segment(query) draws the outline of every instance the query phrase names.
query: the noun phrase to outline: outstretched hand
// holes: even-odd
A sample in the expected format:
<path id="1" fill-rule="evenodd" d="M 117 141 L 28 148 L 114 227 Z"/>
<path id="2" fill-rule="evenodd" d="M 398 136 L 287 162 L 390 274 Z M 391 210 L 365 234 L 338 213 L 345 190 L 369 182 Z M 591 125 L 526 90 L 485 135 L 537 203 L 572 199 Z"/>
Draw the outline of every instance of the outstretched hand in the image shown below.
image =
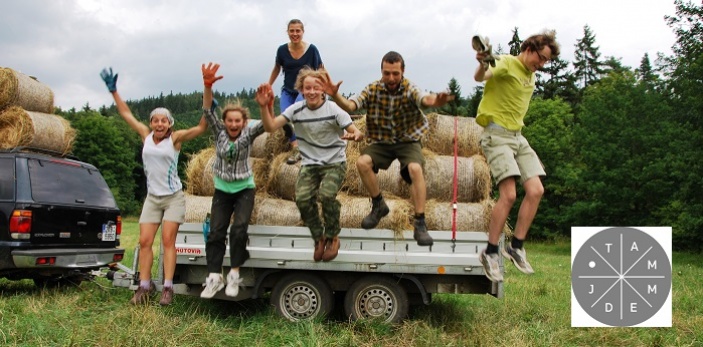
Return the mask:
<path id="1" fill-rule="evenodd" d="M 344 81 L 340 81 L 337 83 L 332 82 L 331 78 L 328 72 L 325 71 L 324 77 L 325 75 L 325 77 L 322 81 L 322 87 L 324 92 L 328 95 L 333 96 L 337 94 L 340 86 L 343 82 Z"/>
<path id="2" fill-rule="evenodd" d="M 448 102 L 454 100 L 455 97 L 456 96 L 447 92 L 441 92 L 437 94 L 437 97 L 435 101 L 435 105 L 438 107 L 445 105 Z"/>
<path id="3" fill-rule="evenodd" d="M 347 132 L 345 131 L 341 138 L 341 139 L 346 140 L 352 140 L 358 142 L 364 139 L 364 135 L 362 132 L 357 129 L 353 132 Z"/>
<path id="4" fill-rule="evenodd" d="M 215 76 L 220 66 L 219 64 L 215 64 L 211 62 L 207 64 L 209 65 L 202 64 L 201 71 L 202 71 L 203 79 L 205 87 L 211 88 L 214 83 L 219 80 L 223 78 L 223 76 Z"/>
<path id="5" fill-rule="evenodd" d="M 268 83 L 263 83 L 257 88 L 257 92 L 255 98 L 258 104 L 262 107 L 267 107 L 272 106 L 274 99 L 273 91 L 271 87 Z"/>
<path id="6" fill-rule="evenodd" d="M 106 67 L 101 71 L 100 75 L 107 87 L 110 92 L 116 92 L 116 84 L 118 76 L 118 74 L 113 74 L 112 68 L 110 66 L 109 71 Z"/>

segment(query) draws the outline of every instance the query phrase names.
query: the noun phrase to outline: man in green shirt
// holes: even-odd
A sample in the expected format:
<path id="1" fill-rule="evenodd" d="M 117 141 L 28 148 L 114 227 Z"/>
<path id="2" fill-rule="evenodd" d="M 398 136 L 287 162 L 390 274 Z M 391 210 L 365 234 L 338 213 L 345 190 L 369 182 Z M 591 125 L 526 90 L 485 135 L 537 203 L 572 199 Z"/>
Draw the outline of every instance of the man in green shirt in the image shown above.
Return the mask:
<path id="1" fill-rule="evenodd" d="M 476 57 L 479 63 L 473 78 L 478 82 L 486 82 L 483 96 L 477 112 L 476 122 L 485 128 L 481 138 L 481 145 L 490 167 L 492 176 L 499 189 L 499 198 L 492 211 L 489 226 L 489 238 L 487 248 L 481 253 L 480 258 L 487 276 L 491 281 L 500 282 L 504 279 L 499 266 L 498 244 L 503 227 L 516 198 L 516 177 L 520 178 L 525 191 L 525 196 L 520 207 L 512 241 L 501 252 L 504 256 L 512 261 L 520 271 L 529 274 L 534 272 L 526 258 L 523 243 L 536 214 L 544 189 L 540 177 L 546 175 L 538 156 L 521 133 L 524 117 L 527 112 L 535 86 L 535 72 L 560 54 L 559 44 L 555 41 L 555 31 L 547 31 L 530 37 L 521 44 L 521 51 L 518 56 L 506 55 L 499 56 L 493 68 L 483 61 L 489 53 L 485 51 L 477 52 Z"/>

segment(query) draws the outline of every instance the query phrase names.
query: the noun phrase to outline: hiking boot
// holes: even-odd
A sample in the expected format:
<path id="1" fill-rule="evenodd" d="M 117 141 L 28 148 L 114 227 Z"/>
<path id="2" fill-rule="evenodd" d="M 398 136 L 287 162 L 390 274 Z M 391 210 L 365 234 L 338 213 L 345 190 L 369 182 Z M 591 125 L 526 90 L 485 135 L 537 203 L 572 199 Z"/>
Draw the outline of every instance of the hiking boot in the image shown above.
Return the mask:
<path id="1" fill-rule="evenodd" d="M 429 235 L 424 219 L 416 219 L 414 223 L 414 238 L 419 246 L 433 246 L 433 238 Z"/>
<path id="2" fill-rule="evenodd" d="M 324 252 L 322 256 L 322 260 L 326 262 L 333 260 L 338 255 L 338 251 L 340 247 L 340 243 L 339 238 L 335 236 L 335 237 L 331 239 L 327 239 L 325 243 L 325 248 Z"/>
<path id="3" fill-rule="evenodd" d="M 171 304 L 173 299 L 173 296 L 174 292 L 172 287 L 163 287 L 162 290 L 161 298 L 159 302 L 160 306 L 167 306 Z"/>
<path id="4" fill-rule="evenodd" d="M 139 287 L 130 301 L 130 304 L 134 305 L 138 305 L 147 304 L 151 296 L 156 290 L 155 284 L 152 281 L 150 284 L 150 288 L 146 289 L 140 286 Z"/>
<path id="5" fill-rule="evenodd" d="M 317 242 L 316 240 L 315 244 L 313 256 L 314 261 L 317 262 L 321 261 L 322 259 L 325 248 L 325 244 L 326 242 L 324 237 L 321 237 Z"/>
<path id="6" fill-rule="evenodd" d="M 288 165 L 292 165 L 296 163 L 302 159 L 300 152 L 298 147 L 294 147 L 289 157 L 287 158 L 286 162 Z"/>
<path id="7" fill-rule="evenodd" d="M 529 263 L 526 258 L 526 253 L 524 248 L 516 249 L 508 245 L 500 251 L 504 257 L 511 260 L 516 267 L 522 272 L 526 274 L 533 274 L 534 270 Z"/>
<path id="8" fill-rule="evenodd" d="M 378 203 L 372 198 L 372 209 L 370 213 L 362 220 L 361 227 L 365 229 L 371 229 L 376 227 L 382 218 L 389 214 L 390 211 L 389 208 L 382 198 Z"/>
<path id="9" fill-rule="evenodd" d="M 224 287 L 223 278 L 221 274 L 211 274 L 206 278 L 206 282 L 202 285 L 205 287 L 201 293 L 200 297 L 203 298 L 207 298 L 207 299 L 211 298 Z"/>
<path id="10" fill-rule="evenodd" d="M 486 277 L 493 282 L 503 282 L 503 276 L 500 269 L 499 258 L 499 254 L 495 253 L 490 254 L 486 254 L 485 249 L 480 253 L 479 259 L 483 266 Z"/>
<path id="11" fill-rule="evenodd" d="M 239 291 L 239 287 L 244 279 L 240 278 L 238 273 L 230 272 L 227 276 L 227 284 L 225 289 L 225 293 L 226 295 L 231 297 L 235 297 L 238 295 Z"/>

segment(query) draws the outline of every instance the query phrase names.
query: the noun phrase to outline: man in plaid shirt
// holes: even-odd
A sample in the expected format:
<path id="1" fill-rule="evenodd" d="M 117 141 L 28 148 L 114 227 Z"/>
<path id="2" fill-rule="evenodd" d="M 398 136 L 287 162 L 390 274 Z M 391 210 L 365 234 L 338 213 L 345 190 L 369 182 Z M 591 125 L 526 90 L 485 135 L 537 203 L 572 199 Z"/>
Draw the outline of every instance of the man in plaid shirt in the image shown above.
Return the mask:
<path id="1" fill-rule="evenodd" d="M 342 81 L 334 84 L 327 74 L 325 90 L 341 108 L 350 113 L 360 109 L 366 109 L 366 136 L 370 143 L 362 152 L 356 163 L 362 181 L 372 198 L 372 210 L 362 221 L 361 226 L 365 229 L 375 228 L 383 217 L 387 215 L 390 211 L 382 196 L 376 175 L 379 169 L 387 169 L 396 158 L 401 164 L 400 175 L 411 187 L 411 195 L 415 209 L 414 238 L 420 246 L 432 246 L 433 240 L 427 231 L 425 220 L 426 185 L 423 173 L 424 158 L 421 151 L 421 139 L 429 128 L 428 121 L 421 109 L 431 107 L 441 107 L 454 98 L 445 92 L 436 94 L 424 92 L 404 77 L 404 60 L 399 53 L 392 51 L 384 55 L 381 65 L 382 75 L 381 79 L 370 84 L 357 96 L 351 99 L 347 99 L 338 93 Z"/>

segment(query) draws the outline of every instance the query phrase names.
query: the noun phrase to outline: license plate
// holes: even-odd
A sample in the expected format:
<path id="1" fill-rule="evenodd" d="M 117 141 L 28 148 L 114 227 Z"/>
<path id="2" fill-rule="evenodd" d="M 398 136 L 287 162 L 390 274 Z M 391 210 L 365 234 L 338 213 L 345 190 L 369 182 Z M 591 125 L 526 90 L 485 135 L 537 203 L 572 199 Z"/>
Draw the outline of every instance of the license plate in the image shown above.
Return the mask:
<path id="1" fill-rule="evenodd" d="M 111 223 L 107 224 L 103 224 L 102 229 L 101 240 L 104 241 L 115 241 L 116 239 L 116 225 Z"/>

